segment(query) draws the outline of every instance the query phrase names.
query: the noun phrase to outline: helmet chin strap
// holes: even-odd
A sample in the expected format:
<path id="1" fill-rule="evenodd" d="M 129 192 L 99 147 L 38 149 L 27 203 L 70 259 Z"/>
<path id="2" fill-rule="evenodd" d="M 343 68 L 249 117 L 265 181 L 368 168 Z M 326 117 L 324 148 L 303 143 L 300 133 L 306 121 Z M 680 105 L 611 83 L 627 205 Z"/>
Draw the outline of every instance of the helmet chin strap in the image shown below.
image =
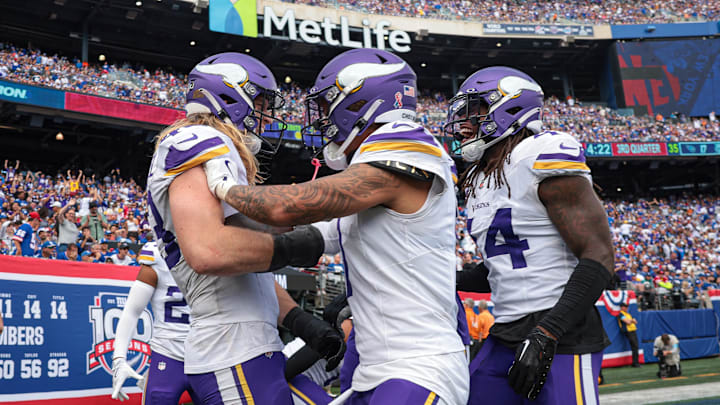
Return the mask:
<path id="1" fill-rule="evenodd" d="M 370 118 L 384 101 L 385 100 L 378 99 L 370 106 L 365 114 L 358 120 L 356 122 L 348 136 L 339 147 L 333 142 L 329 142 L 325 147 L 323 151 L 324 158 L 328 167 L 334 170 L 342 170 L 348 167 L 347 157 L 344 152 L 350 145 L 358 134 L 360 130 L 366 126 Z"/>

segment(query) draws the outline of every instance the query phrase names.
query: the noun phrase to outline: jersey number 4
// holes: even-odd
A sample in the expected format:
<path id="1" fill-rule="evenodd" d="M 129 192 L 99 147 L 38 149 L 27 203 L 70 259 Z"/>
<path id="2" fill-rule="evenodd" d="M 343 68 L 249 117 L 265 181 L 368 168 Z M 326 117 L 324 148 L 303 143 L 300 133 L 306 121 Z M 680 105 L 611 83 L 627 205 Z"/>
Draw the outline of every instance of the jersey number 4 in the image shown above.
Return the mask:
<path id="1" fill-rule="evenodd" d="M 485 251 L 488 258 L 496 256 L 509 254 L 514 269 L 518 269 L 527 267 L 526 260 L 522 252 L 529 249 L 527 239 L 520 240 L 513 230 L 511 219 L 511 208 L 498 209 L 488 230 L 485 245 Z M 505 243 L 498 245 L 496 239 L 499 232 L 502 236 Z"/>

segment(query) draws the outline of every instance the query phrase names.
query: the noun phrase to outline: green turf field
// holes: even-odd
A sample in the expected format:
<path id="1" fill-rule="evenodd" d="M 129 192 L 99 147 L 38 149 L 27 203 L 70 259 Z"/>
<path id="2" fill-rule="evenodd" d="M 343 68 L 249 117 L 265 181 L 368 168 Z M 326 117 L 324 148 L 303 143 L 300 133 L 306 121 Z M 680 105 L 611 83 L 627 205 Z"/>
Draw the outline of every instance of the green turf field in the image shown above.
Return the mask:
<path id="1" fill-rule="evenodd" d="M 601 394 L 665 387 L 720 381 L 720 356 L 711 358 L 682 361 L 682 376 L 673 378 L 667 378 L 663 380 L 658 379 L 656 374 L 658 370 L 657 364 L 645 364 L 640 368 L 624 367 L 603 369 L 604 384 L 599 387 L 599 393 Z"/>
<path id="2" fill-rule="evenodd" d="M 711 397 L 713 398 L 695 399 L 688 400 L 682 401 L 666 402 L 659 404 L 653 404 L 656 405 L 715 405 L 720 404 L 720 397 Z"/>

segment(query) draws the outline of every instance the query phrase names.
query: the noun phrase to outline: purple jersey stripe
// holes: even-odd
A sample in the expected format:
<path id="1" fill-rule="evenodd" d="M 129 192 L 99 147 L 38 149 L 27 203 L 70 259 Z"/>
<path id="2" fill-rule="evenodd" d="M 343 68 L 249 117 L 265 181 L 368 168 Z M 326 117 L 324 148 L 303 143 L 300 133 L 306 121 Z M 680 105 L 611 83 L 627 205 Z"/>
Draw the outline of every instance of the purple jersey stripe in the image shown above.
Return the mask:
<path id="1" fill-rule="evenodd" d="M 420 141 L 428 143 L 434 146 L 437 146 L 437 144 L 434 137 L 426 133 L 423 129 L 419 128 L 415 128 L 410 131 L 399 132 L 393 133 L 386 133 L 374 134 L 369 137 L 366 142 L 382 141 L 387 140 L 407 140 Z"/>
<path id="2" fill-rule="evenodd" d="M 456 291 L 456 303 L 458 307 L 457 318 L 457 332 L 461 339 L 464 345 L 470 345 L 471 340 L 470 338 L 468 326 L 467 319 L 464 307 L 458 293 Z"/>
<path id="3" fill-rule="evenodd" d="M 345 272 L 346 284 L 346 296 L 348 297 L 352 296 L 352 288 L 351 283 L 349 277 L 349 269 L 347 264 L 346 257 L 344 251 L 342 239 L 342 234 L 340 224 L 340 218 L 338 218 L 337 221 L 338 240 L 340 245 L 341 255 L 343 259 L 343 263 Z"/>
<path id="4" fill-rule="evenodd" d="M 165 161 L 165 170 L 168 171 L 177 167 L 204 151 L 213 147 L 224 144 L 222 139 L 218 137 L 214 137 L 202 141 L 187 150 L 182 150 L 176 149 L 172 144 L 168 149 Z"/>
<path id="5" fill-rule="evenodd" d="M 577 155 L 573 155 L 561 153 L 543 154 L 539 155 L 536 160 L 562 160 L 578 162 L 585 163 L 586 159 L 584 153 L 581 152 Z"/>

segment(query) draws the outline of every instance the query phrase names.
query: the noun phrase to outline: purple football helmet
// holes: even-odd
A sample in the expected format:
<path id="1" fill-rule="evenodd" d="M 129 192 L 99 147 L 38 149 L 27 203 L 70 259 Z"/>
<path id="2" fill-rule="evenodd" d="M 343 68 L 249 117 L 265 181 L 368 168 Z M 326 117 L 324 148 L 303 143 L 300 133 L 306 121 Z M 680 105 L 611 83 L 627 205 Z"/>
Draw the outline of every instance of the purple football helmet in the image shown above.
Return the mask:
<path id="1" fill-rule="evenodd" d="M 544 95 L 540 86 L 528 75 L 518 70 L 507 67 L 497 66 L 478 70 L 464 81 L 455 97 L 450 100 L 447 122 L 444 127 L 445 134 L 454 137 L 462 143 L 462 159 L 471 162 L 478 161 L 483 156 L 484 150 L 503 139 L 518 133 L 522 128 L 527 128 L 534 133 L 539 133 L 542 129 L 542 112 Z M 468 134 L 469 125 L 462 125 L 467 122 L 478 128 L 477 133 Z M 481 115 L 481 106 L 488 112 Z"/>
<path id="2" fill-rule="evenodd" d="M 280 137 L 287 127 L 286 123 L 276 116 L 276 111 L 283 106 L 284 101 L 279 92 L 274 76 L 267 66 L 254 57 L 242 53 L 228 52 L 211 56 L 198 63 L 188 75 L 189 87 L 186 97 L 185 109 L 188 114 L 199 113 L 212 113 L 227 123 L 231 123 L 241 130 L 246 130 L 256 136 L 255 141 L 248 145 L 254 154 L 260 150 L 262 140 L 267 144 L 270 143 L 260 136 L 265 131 L 279 132 Z M 256 110 L 255 100 L 262 95 L 263 106 Z M 276 125 L 263 126 L 265 120 L 278 123 Z M 273 147 L 274 154 L 277 147 Z"/>
<path id="3" fill-rule="evenodd" d="M 373 123 L 386 123 L 398 120 L 414 120 L 416 116 L 416 75 L 412 68 L 401 58 L 387 51 L 375 49 L 354 49 L 342 53 L 326 64 L 319 74 L 306 99 L 307 126 L 303 130 L 304 136 L 317 137 L 325 137 L 327 141 L 322 146 L 326 164 L 333 170 L 342 170 L 348 166 L 345 151 L 357 135 L 362 133 Z"/>

